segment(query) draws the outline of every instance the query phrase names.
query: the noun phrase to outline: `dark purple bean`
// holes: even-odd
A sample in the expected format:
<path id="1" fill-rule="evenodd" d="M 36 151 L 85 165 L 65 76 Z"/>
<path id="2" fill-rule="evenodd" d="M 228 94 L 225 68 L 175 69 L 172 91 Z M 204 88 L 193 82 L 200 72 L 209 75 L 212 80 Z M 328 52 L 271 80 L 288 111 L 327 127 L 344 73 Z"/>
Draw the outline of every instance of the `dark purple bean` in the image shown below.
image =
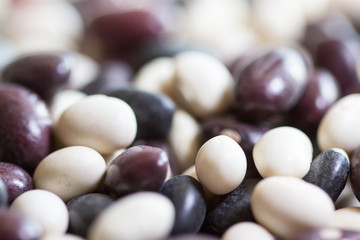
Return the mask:
<path id="1" fill-rule="evenodd" d="M 82 236 L 86 238 L 89 227 L 102 210 L 103 210 L 107 207 L 114 202 L 114 199 L 107 195 L 98 193 L 89 193 L 91 194 L 86 194 L 75 198 L 71 200 L 67 203 L 67 207 L 69 212 L 69 227 L 68 232 Z"/>
<path id="2" fill-rule="evenodd" d="M 357 199 L 360 201 L 360 147 L 358 147 L 352 154 L 350 158 L 350 177 L 352 189 Z"/>
<path id="3" fill-rule="evenodd" d="M 200 233 L 198 234 L 184 234 L 176 236 L 171 236 L 165 240 L 219 240 L 221 239 L 216 236 L 207 234 Z"/>
<path id="4" fill-rule="evenodd" d="M 357 73 L 357 63 L 360 58 L 360 39 L 353 39 L 346 42 L 336 40 L 332 40 L 320 43 L 317 48 L 314 58 L 315 64 L 328 70 L 334 75 L 338 82 L 343 96 L 352 93 L 360 91 L 360 82 L 359 77 Z"/>
<path id="5" fill-rule="evenodd" d="M 239 222 L 246 221 L 255 221 L 250 206 L 252 193 L 255 186 L 261 179 L 254 178 L 252 179 L 246 179 L 233 191 L 228 194 L 224 195 L 220 201 L 213 207 L 209 209 L 204 221 L 202 228 L 202 232 L 208 233 L 220 236 L 232 225 Z"/>
<path id="6" fill-rule="evenodd" d="M 313 56 L 316 51 L 317 46 L 321 43 L 326 41 L 333 40 L 346 41 L 353 38 L 358 38 L 359 36 L 354 27 L 352 23 L 348 18 L 348 17 L 343 14 L 339 12 L 332 12 L 327 16 L 319 21 L 308 25 L 306 28 L 302 41 L 304 45 L 310 52 Z"/>
<path id="7" fill-rule="evenodd" d="M 303 95 L 298 103 L 289 113 L 289 117 L 290 125 L 294 126 L 308 133 L 315 133 L 318 125 L 321 119 L 324 115 L 327 110 L 338 100 L 341 95 L 340 89 L 339 85 L 333 75 L 327 70 L 318 68 L 309 74 L 308 82 Z"/>
<path id="8" fill-rule="evenodd" d="M 8 197 L 7 190 L 5 185 L 1 179 L 0 177 L 0 208 L 6 206 L 7 206 L 8 202 Z"/>
<path id="9" fill-rule="evenodd" d="M 172 176 L 174 175 L 178 175 L 179 173 L 177 162 L 175 154 L 173 150 L 169 145 L 166 140 L 156 139 L 151 139 L 147 140 L 136 140 L 132 145 L 132 146 L 143 145 L 160 148 L 161 149 L 166 152 L 167 155 L 169 160 L 169 164 L 171 169 Z"/>
<path id="10" fill-rule="evenodd" d="M 189 233 L 197 233 L 199 230 L 204 220 L 206 212 L 206 204 L 204 192 L 201 184 L 197 180 L 190 176 L 184 175 L 178 175 L 171 178 L 165 182 L 162 186 L 159 191 L 170 199 L 173 203 L 175 207 L 175 222 L 171 234 L 174 235 Z"/>
<path id="11" fill-rule="evenodd" d="M 148 11 L 136 10 L 130 11 L 123 11 L 101 16 L 94 20 L 91 25 L 91 29 L 99 38 L 107 50 L 114 49 L 121 51 L 136 47 L 141 44 L 152 39 L 155 39 L 162 35 L 164 28 L 157 16 Z"/>
<path id="12" fill-rule="evenodd" d="M 162 149 L 143 145 L 144 146 L 134 146 L 127 149 L 112 161 L 106 171 L 105 175 L 104 186 L 106 191 L 113 195 L 120 197 L 133 192 L 140 191 L 158 191 L 163 183 L 166 177 L 168 169 L 168 158 L 166 153 Z"/>
<path id="13" fill-rule="evenodd" d="M 14 210 L 8 209 L 0 209 L 0 234 L 1 240 L 39 240 L 43 233 L 43 229 L 41 225 L 37 222 L 30 218 Z"/>
<path id="14" fill-rule="evenodd" d="M 350 165 L 349 160 L 345 152 L 343 153 L 335 149 L 330 149 L 325 151 L 320 154 L 312 161 L 309 172 L 303 178 L 305 181 L 316 185 L 328 193 L 332 200 L 335 202 L 338 198 L 340 194 L 343 190 L 345 186 L 350 169 Z"/>
<path id="15" fill-rule="evenodd" d="M 8 194 L 8 204 L 11 204 L 15 198 L 16 198 L 21 194 L 32 189 L 33 189 L 33 182 L 31 177 L 25 170 L 18 166 L 14 164 L 5 162 L 0 162 L 0 178 L 4 183 L 6 187 Z"/>
<path id="16" fill-rule="evenodd" d="M 206 120 L 202 123 L 202 129 L 201 134 L 203 143 L 212 138 L 219 135 L 227 135 L 231 137 L 236 141 L 237 141 L 244 151 L 246 155 L 247 161 L 247 169 L 246 176 L 247 178 L 256 177 L 261 177 L 257 170 L 254 163 L 252 156 L 252 151 L 255 144 L 265 132 L 269 130 L 270 128 L 266 126 L 256 125 L 240 122 L 230 118 L 223 117 L 221 118 L 219 117 Z"/>
<path id="17" fill-rule="evenodd" d="M 307 233 L 303 233 L 298 236 L 291 239 L 292 240 L 356 240 L 360 239 L 360 232 L 353 231 L 349 230 L 345 230 L 328 228 L 324 228 L 324 229 L 315 230 L 315 231 Z"/>
<path id="18" fill-rule="evenodd" d="M 235 78 L 236 83 L 234 88 L 232 105 L 239 118 L 243 119 L 258 120 L 265 120 L 290 110 L 298 101 L 303 93 L 307 82 L 308 68 L 308 64 L 302 53 L 298 49 L 287 47 L 273 49 L 258 56 L 241 70 Z"/>
<path id="19" fill-rule="evenodd" d="M 171 127 L 172 121 L 176 106 L 174 102 L 167 96 L 163 94 L 156 94 L 140 90 L 133 88 L 129 88 L 125 89 L 119 89 L 108 93 L 107 95 L 119 98 L 128 103 L 133 110 L 135 114 L 137 122 L 137 134 L 135 139 L 164 139 L 167 137 Z"/>
<path id="20" fill-rule="evenodd" d="M 2 77 L 4 82 L 10 82 L 19 84 L 29 88 L 45 100 L 48 101 L 52 98 L 56 91 L 65 85 L 69 79 L 71 71 L 71 57 L 66 54 L 44 53 L 42 54 L 38 54 L 23 56 L 9 64 L 4 70 Z"/>
<path id="21" fill-rule="evenodd" d="M 28 172 L 31 173 L 42 159 L 50 153 L 51 147 L 51 130 L 50 132 L 51 120 L 48 111 L 44 102 L 38 96 L 38 95 L 19 85 L 7 83 L 1 83 L 0 88 L 0 161 L 13 163 L 23 168 Z"/>
<path id="22" fill-rule="evenodd" d="M 101 93 L 99 94 L 108 92 L 113 89 L 117 89 L 131 86 L 130 80 L 133 75 L 133 71 L 129 64 L 122 61 L 107 61 L 102 64 L 100 73 L 95 80 L 91 82 L 82 89 L 82 93 L 83 92 L 89 95 L 94 94 Z"/>

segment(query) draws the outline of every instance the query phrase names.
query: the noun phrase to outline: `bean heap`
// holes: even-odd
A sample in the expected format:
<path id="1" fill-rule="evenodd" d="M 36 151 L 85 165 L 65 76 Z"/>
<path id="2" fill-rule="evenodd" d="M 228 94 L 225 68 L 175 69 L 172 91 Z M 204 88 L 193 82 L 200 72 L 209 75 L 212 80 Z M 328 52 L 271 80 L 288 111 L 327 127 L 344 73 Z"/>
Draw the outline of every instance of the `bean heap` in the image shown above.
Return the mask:
<path id="1" fill-rule="evenodd" d="M 0 0 L 0 240 L 288 240 L 360 240 L 360 35 L 360 2 L 356 0 L 224 0 L 220 1 L 200 0 L 189 1 L 179 0 L 75 0 Z"/>

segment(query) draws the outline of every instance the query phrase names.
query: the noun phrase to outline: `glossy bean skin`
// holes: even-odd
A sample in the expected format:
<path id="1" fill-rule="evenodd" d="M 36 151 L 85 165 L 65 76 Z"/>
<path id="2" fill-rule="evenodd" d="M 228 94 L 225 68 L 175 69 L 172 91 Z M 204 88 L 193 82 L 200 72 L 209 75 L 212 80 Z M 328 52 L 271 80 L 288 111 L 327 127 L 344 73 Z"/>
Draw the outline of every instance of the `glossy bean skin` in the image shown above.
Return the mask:
<path id="1" fill-rule="evenodd" d="M 19 196 L 21 194 L 29 190 L 33 189 L 33 181 L 31 177 L 25 170 L 18 166 L 14 164 L 5 162 L 0 162 L 0 179 L 2 180 L 6 187 L 8 195 L 8 204 L 11 204 L 15 198 Z"/>
<path id="2" fill-rule="evenodd" d="M 8 195 L 6 187 L 2 180 L 0 178 L 0 208 L 4 206 L 7 206 L 8 199 Z"/>
<path id="3" fill-rule="evenodd" d="M 350 177 L 352 189 L 355 195 L 358 200 L 360 199 L 360 148 L 357 148 L 352 154 L 350 160 Z"/>
<path id="4" fill-rule="evenodd" d="M 205 218 L 201 231 L 204 232 L 220 236 L 232 225 L 238 222 L 247 221 L 255 221 L 250 207 L 252 192 L 255 186 L 260 180 L 259 178 L 250 178 L 244 180 L 236 189 L 228 194 L 224 195 L 219 202 L 214 205 L 211 209 L 209 209 Z"/>
<path id="5" fill-rule="evenodd" d="M 81 236 L 86 237 L 89 228 L 91 224 L 101 211 L 111 204 L 114 200 L 109 196 L 104 194 L 98 193 L 90 193 L 77 197 L 73 199 L 67 203 L 67 207 L 69 212 L 69 227 L 68 231 Z"/>
<path id="6" fill-rule="evenodd" d="M 247 161 L 247 167 L 246 178 L 261 177 L 256 168 L 252 156 L 252 151 L 255 144 L 265 132 L 269 130 L 270 128 L 264 125 L 263 126 L 259 125 L 250 124 L 238 121 L 234 119 L 222 117 L 223 118 L 211 118 L 203 122 L 201 128 L 201 132 L 202 142 L 205 142 L 211 138 L 221 134 L 227 135 L 231 137 L 236 141 L 237 141 L 244 151 L 246 155 Z"/>
<path id="7" fill-rule="evenodd" d="M 350 163 L 347 154 L 343 151 L 339 149 L 330 149 L 325 151 L 320 154 L 312 161 L 309 172 L 305 175 L 303 179 L 308 182 L 316 185 L 328 193 L 332 200 L 335 202 L 343 190 L 345 186 L 350 169 Z"/>
<path id="8" fill-rule="evenodd" d="M 253 120 L 264 120 L 289 110 L 297 103 L 305 88 L 307 80 L 307 64 L 302 54 L 298 50 L 290 48 L 280 48 L 271 50 L 252 58 L 254 59 L 242 69 L 235 78 L 236 83 L 234 88 L 232 104 L 234 110 L 239 118 Z"/>
<path id="9" fill-rule="evenodd" d="M 175 207 L 175 222 L 171 234 L 174 235 L 189 233 L 197 233 L 199 230 L 204 220 L 206 212 L 206 204 L 205 197 L 203 189 L 201 185 L 197 180 L 192 177 L 184 175 L 178 175 L 171 178 L 164 183 L 160 189 L 159 192 L 163 194 L 169 198 L 173 203 Z"/>
<path id="10" fill-rule="evenodd" d="M 324 115 L 327 110 L 340 98 L 341 94 L 340 86 L 334 76 L 330 72 L 322 68 L 318 68 L 310 72 L 307 85 L 304 92 L 298 104 L 288 113 L 290 125 L 295 126 L 300 129 L 307 133 L 312 135 L 316 134 L 316 130 L 319 123 L 321 119 Z"/>
<path id="11" fill-rule="evenodd" d="M 0 208 L 0 233 L 1 239 L 6 240 L 39 240 L 43 233 L 43 229 L 39 223 L 25 215 L 14 210 L 2 208 Z"/>
<path id="12" fill-rule="evenodd" d="M 92 94 L 102 94 L 108 92 L 112 89 L 116 89 L 125 87 L 129 87 L 131 85 L 130 80 L 133 74 L 133 70 L 130 65 L 123 61 L 118 61 L 112 60 L 114 61 L 108 61 L 104 62 L 101 66 L 100 72 L 94 81 L 91 82 L 82 88 L 82 92 L 83 92 L 89 95 Z"/>
<path id="13" fill-rule="evenodd" d="M 7 83 L 0 84 L 0 117 L 1 121 L 0 126 L 0 161 L 13 163 L 23 168 L 29 173 L 33 171 L 38 164 L 51 150 L 51 133 L 50 129 L 51 121 L 48 111 L 44 102 L 34 93 L 19 85 Z"/>
<path id="14" fill-rule="evenodd" d="M 347 42 L 336 40 L 332 40 L 326 41 L 318 45 L 314 58 L 315 64 L 319 66 L 327 69 L 334 75 L 338 82 L 341 89 L 342 95 L 345 95 L 356 92 L 359 92 L 360 88 L 359 78 L 357 74 L 357 67 L 356 63 L 360 57 L 360 50 L 358 46 L 357 46 L 360 42 L 360 38 L 355 40 L 350 40 Z"/>
<path id="15" fill-rule="evenodd" d="M 166 178 L 168 167 L 168 159 L 166 153 L 159 148 L 141 145 L 143 146 L 135 146 L 127 149 L 112 161 L 106 170 L 104 182 L 104 187 L 107 192 L 117 197 L 120 197 L 133 192 L 142 191 L 158 191 Z"/>
<path id="16" fill-rule="evenodd" d="M 65 85 L 69 79 L 71 71 L 71 57 L 65 54 L 47 53 L 35 54 L 21 57 L 8 65 L 4 70 L 2 77 L 3 81 L 8 82 L 16 83 L 27 87 L 35 92 L 45 100 L 50 101 L 55 92 Z"/>
<path id="17" fill-rule="evenodd" d="M 165 139 L 168 135 L 171 127 L 172 121 L 176 106 L 174 102 L 170 98 L 165 95 L 161 94 L 155 94 L 144 91 L 131 88 L 127 88 L 125 89 L 120 89 L 107 93 L 107 95 L 118 98 L 124 101 L 130 105 L 134 112 L 136 117 L 138 129 L 135 139 Z"/>
<path id="18" fill-rule="evenodd" d="M 320 229 L 307 233 L 300 234 L 299 236 L 290 239 L 293 240 L 329 240 L 327 239 L 336 240 L 355 240 L 359 239 L 360 235 L 360 232 L 353 231 L 347 230 L 336 229 L 328 228 L 323 228 L 325 229 Z"/>

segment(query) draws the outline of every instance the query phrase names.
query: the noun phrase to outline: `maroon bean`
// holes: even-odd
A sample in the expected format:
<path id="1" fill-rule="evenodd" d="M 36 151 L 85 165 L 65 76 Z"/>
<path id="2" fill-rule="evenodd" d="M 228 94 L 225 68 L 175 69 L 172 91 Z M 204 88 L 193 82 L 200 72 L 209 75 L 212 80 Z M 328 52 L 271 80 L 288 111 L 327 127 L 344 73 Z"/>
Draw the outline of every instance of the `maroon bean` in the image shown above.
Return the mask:
<path id="1" fill-rule="evenodd" d="M 360 147 L 358 147 L 352 154 L 350 158 L 350 177 L 352 189 L 357 199 L 360 201 Z"/>
<path id="2" fill-rule="evenodd" d="M 166 177 L 168 169 L 168 162 L 167 154 L 159 148 L 142 145 L 140 146 L 136 146 L 129 148 L 123 152 L 111 162 L 105 173 L 104 187 L 107 192 L 118 197 L 137 191 L 158 191 L 160 188 Z"/>
<path id="3" fill-rule="evenodd" d="M 339 85 L 333 75 L 328 71 L 324 69 L 317 68 L 309 74 L 308 82 L 304 93 L 297 105 L 291 110 L 288 116 L 290 121 L 289 125 L 295 126 L 308 133 L 315 133 L 318 125 L 321 119 L 324 115 L 327 110 L 339 99 L 340 95 L 340 89 Z"/>
<path id="4" fill-rule="evenodd" d="M 101 40 L 104 45 L 108 49 L 120 49 L 125 50 L 129 48 L 133 48 L 149 40 L 157 38 L 162 34 L 163 29 L 163 25 L 156 16 L 148 11 L 133 10 L 131 11 L 117 12 L 99 17 L 92 22 L 91 29 Z"/>
<path id="5" fill-rule="evenodd" d="M 38 95 L 19 85 L 7 83 L 1 83 L 0 88 L 0 161 L 13 163 L 23 168 L 28 172 L 32 172 L 38 164 L 51 150 L 51 133 L 50 128 L 51 122 L 49 114 L 45 104 L 38 96 Z"/>
<path id="6" fill-rule="evenodd" d="M 271 50 L 264 53 L 257 57 L 242 69 L 235 78 L 236 83 L 235 85 L 232 105 L 238 116 L 243 119 L 260 120 L 264 120 L 287 111 L 291 109 L 298 101 L 302 94 L 305 88 L 308 74 L 307 63 L 301 52 L 294 48 L 286 47 L 282 47 Z"/>
<path id="7" fill-rule="evenodd" d="M 8 195 L 8 204 L 11 204 L 15 198 L 19 196 L 21 194 L 29 190 L 33 189 L 33 182 L 31 177 L 25 170 L 18 166 L 14 164 L 5 162 L 0 162 L 0 178 L 4 183 L 6 187 Z"/>
<path id="8" fill-rule="evenodd" d="M 327 69 L 334 75 L 337 80 L 339 84 L 341 89 L 342 95 L 346 95 L 352 93 L 360 91 L 360 82 L 359 77 L 357 73 L 357 62 L 360 58 L 360 49 L 358 45 L 360 45 L 360 41 L 358 38 L 357 40 L 353 39 L 346 42 L 343 41 L 333 40 L 323 42 L 318 45 L 314 58 L 315 60 L 315 64 L 319 66 Z"/>
<path id="9" fill-rule="evenodd" d="M 0 209 L 0 235 L 2 240 L 39 240 L 43 233 L 43 229 L 41 225 L 37 222 L 30 218 L 14 210 L 8 209 Z"/>
<path id="10" fill-rule="evenodd" d="M 45 100 L 47 101 L 51 99 L 55 92 L 65 85 L 69 79 L 71 71 L 71 59 L 69 55 L 52 53 L 44 53 L 42 54 L 36 54 L 23 56 L 9 64 L 4 70 L 2 77 L 4 82 L 10 82 L 19 84 L 27 87 L 35 92 Z"/>

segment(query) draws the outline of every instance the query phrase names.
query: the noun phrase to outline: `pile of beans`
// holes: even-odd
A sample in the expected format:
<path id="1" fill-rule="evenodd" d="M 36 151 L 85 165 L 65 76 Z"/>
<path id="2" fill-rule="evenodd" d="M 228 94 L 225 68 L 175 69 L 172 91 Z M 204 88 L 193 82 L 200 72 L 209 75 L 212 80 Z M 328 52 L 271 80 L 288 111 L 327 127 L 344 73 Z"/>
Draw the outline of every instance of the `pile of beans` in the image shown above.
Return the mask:
<path id="1" fill-rule="evenodd" d="M 356 0 L 195 0 L 191 1 L 177 0 L 0 0 L 0 240 L 295 240 L 360 240 L 360 45 L 360 2 Z"/>

